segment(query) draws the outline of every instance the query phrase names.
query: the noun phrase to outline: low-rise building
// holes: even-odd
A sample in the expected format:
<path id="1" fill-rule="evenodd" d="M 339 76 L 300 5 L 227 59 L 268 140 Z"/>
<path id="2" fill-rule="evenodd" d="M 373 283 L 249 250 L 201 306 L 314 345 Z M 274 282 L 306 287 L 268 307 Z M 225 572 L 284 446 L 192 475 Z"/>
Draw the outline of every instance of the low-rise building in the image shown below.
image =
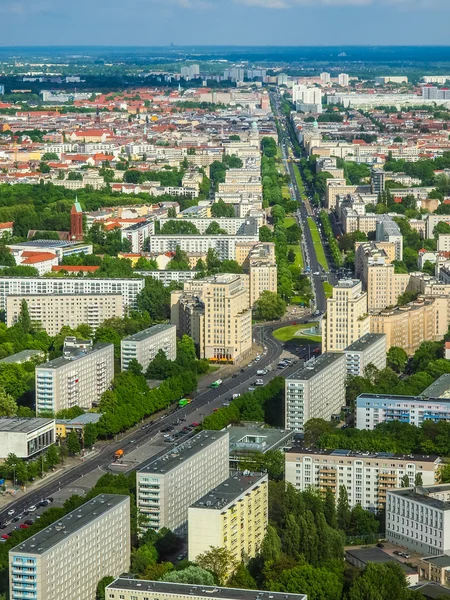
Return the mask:
<path id="1" fill-rule="evenodd" d="M 44 529 L 36 533 L 9 551 L 9 575 L 11 600 L 30 598 L 46 600 L 91 600 L 95 595 L 98 582 L 105 576 L 117 576 L 128 571 L 130 564 L 131 541 L 130 526 L 130 497 L 121 495 L 103 494 L 97 496 Z"/>
<path id="2" fill-rule="evenodd" d="M 40 452 L 44 451 L 56 441 L 55 428 L 55 420 L 46 418 L 0 417 L 0 458 L 4 459 L 10 454 L 15 454 L 18 458 L 27 459 Z"/>
<path id="3" fill-rule="evenodd" d="M 344 353 L 326 353 L 321 356 L 287 377 L 285 381 L 285 416 L 286 428 L 303 434 L 305 424 L 309 419 L 318 418 L 330 420 L 333 414 L 339 414 L 345 402 L 346 358 Z"/>
<path id="4" fill-rule="evenodd" d="M 386 367 L 386 336 L 383 334 L 374 334 L 368 333 L 354 342 L 344 349 L 344 353 L 346 357 L 347 371 L 347 375 L 352 376 L 364 376 L 365 370 L 368 365 L 372 365 L 381 370 Z"/>
<path id="5" fill-rule="evenodd" d="M 21 364 L 27 362 L 31 360 L 35 361 L 39 361 L 45 357 L 45 352 L 38 350 L 24 350 L 4 358 L 0 360 L 0 364 Z"/>
<path id="6" fill-rule="evenodd" d="M 253 558 L 257 555 L 265 535 L 268 521 L 268 476 L 259 474 L 253 475 L 245 475 L 239 474 L 231 477 L 220 484 L 190 506 L 188 512 L 188 560 L 195 562 L 196 558 L 201 554 L 209 550 L 211 546 L 226 548 L 233 556 L 236 563 Z"/>
<path id="7" fill-rule="evenodd" d="M 100 413 L 87 412 L 72 419 L 56 419 L 55 422 L 57 439 L 65 439 L 74 430 L 83 442 L 85 426 L 89 424 L 97 424 L 103 415 Z"/>
<path id="8" fill-rule="evenodd" d="M 265 427 L 258 423 L 246 423 L 243 425 L 231 425 L 226 428 L 229 434 L 230 452 L 230 469 L 239 470 L 240 461 L 251 462 L 260 455 L 273 450 L 280 450 L 284 451 L 292 446 L 292 442 L 294 435 L 293 430 L 284 430 L 271 427 Z"/>
<path id="9" fill-rule="evenodd" d="M 424 579 L 433 582 L 450 587 L 450 555 L 443 554 L 438 556 L 426 557 L 419 557 L 417 565 L 420 579 Z"/>
<path id="10" fill-rule="evenodd" d="M 155 357 L 159 350 L 163 350 L 168 360 L 173 361 L 176 359 L 176 326 L 168 324 L 157 324 L 147 329 L 127 337 L 121 341 L 121 367 L 123 371 L 127 371 L 129 363 L 132 359 L 136 359 L 145 371 L 150 363 Z"/>
<path id="11" fill-rule="evenodd" d="M 398 565 L 403 570 L 408 586 L 417 585 L 419 580 L 419 575 L 418 571 L 384 551 L 380 548 L 376 547 L 368 547 L 366 548 L 347 548 L 345 551 L 345 560 L 350 564 L 359 569 L 364 570 L 370 563 L 381 564 L 393 563 Z"/>

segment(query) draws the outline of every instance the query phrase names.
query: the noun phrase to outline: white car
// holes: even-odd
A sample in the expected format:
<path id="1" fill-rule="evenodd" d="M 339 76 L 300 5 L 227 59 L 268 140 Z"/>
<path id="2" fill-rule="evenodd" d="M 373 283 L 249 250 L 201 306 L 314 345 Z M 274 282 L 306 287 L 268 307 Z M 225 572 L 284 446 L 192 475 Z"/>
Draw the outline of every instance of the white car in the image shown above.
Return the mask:
<path id="1" fill-rule="evenodd" d="M 9 515 L 7 516 L 11 516 L 15 514 L 15 510 L 14 509 L 10 509 L 7 514 Z"/>
<path id="2" fill-rule="evenodd" d="M 34 512 L 38 509 L 37 508 L 35 505 L 32 505 L 27 509 L 29 513 Z"/>

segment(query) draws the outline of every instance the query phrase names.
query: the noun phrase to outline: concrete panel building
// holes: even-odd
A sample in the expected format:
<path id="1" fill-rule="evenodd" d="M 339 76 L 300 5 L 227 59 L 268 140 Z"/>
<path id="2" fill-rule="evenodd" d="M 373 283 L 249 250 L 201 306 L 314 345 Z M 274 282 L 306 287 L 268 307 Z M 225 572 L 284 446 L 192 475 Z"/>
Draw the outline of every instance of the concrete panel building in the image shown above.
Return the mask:
<path id="1" fill-rule="evenodd" d="M 176 326 L 167 324 L 159 324 L 127 337 L 121 341 L 121 367 L 123 371 L 127 371 L 129 362 L 135 358 L 142 366 L 145 371 L 150 363 L 155 357 L 159 350 L 163 350 L 170 361 L 176 360 Z"/>
<path id="2" fill-rule="evenodd" d="M 108 575 L 117 576 L 129 570 L 131 545 L 130 540 L 130 500 L 128 496 L 103 494 L 97 496 L 51 525 L 10 550 L 9 555 L 9 568 L 10 596 L 12 600 L 23 600 L 27 598 L 39 600 L 93 600 L 99 580 Z"/>
<path id="3" fill-rule="evenodd" d="M 157 530 L 166 527 L 177 533 L 186 532 L 189 506 L 225 480 L 229 475 L 228 461 L 229 451 L 229 434 L 223 431 L 202 431 L 180 445 L 151 459 L 149 463 L 139 469 L 136 474 L 137 486 L 137 505 L 139 514 L 147 518 L 142 527 Z"/>
<path id="4" fill-rule="evenodd" d="M 343 449 L 329 451 L 311 450 L 300 447 L 293 447 L 285 453 L 285 479 L 301 492 L 312 486 L 324 494 L 330 488 L 337 501 L 340 486 L 346 486 L 350 507 L 360 504 L 363 508 L 377 512 L 385 507 L 387 490 L 401 487 L 403 477 L 408 475 L 409 485 L 414 486 L 416 476 L 420 474 L 424 486 L 433 485 L 437 480 L 441 459 L 436 456 L 403 456 L 385 452 L 377 453 L 357 453 Z"/>
<path id="5" fill-rule="evenodd" d="M 285 418 L 286 428 L 303 433 L 305 424 L 309 419 L 318 418 L 329 420 L 333 414 L 338 414 L 345 402 L 346 358 L 344 353 L 326 353 L 313 362 L 291 374 L 285 379 Z"/>
<path id="6" fill-rule="evenodd" d="M 51 411 L 55 412 L 75 406 L 85 409 L 89 409 L 100 400 L 101 396 L 109 387 L 114 376 L 114 344 L 97 344 L 92 349 L 68 351 L 63 356 L 38 366 L 35 371 L 36 393 L 36 408 L 37 414 L 44 411 Z"/>
<path id="7" fill-rule="evenodd" d="M 386 367 L 386 336 L 383 334 L 374 334 L 368 333 L 345 348 L 344 353 L 346 357 L 347 375 L 352 376 L 359 376 L 363 377 L 365 370 L 368 365 L 372 365 L 381 370 Z"/>
<path id="8" fill-rule="evenodd" d="M 40 452 L 45 450 L 56 441 L 55 432 L 55 419 L 39 418 L 0 417 L 0 458 L 7 458 L 8 454 L 12 453 L 23 459 L 27 459 Z"/>
<path id="9" fill-rule="evenodd" d="M 235 475 L 226 480 L 213 489 L 188 508 L 188 560 L 195 562 L 197 556 L 209 550 L 210 546 L 226 548 L 230 552 L 237 563 L 253 558 L 257 555 L 265 535 L 268 522 L 268 475 L 255 474 L 257 475 Z"/>

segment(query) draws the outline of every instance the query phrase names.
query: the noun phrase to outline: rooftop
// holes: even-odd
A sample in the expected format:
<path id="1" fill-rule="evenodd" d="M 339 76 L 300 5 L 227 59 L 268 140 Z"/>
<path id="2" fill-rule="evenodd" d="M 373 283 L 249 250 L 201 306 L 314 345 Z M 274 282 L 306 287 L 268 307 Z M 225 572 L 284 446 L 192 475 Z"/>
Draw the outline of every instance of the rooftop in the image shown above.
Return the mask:
<path id="1" fill-rule="evenodd" d="M 123 339 L 122 342 L 137 342 L 142 341 L 150 337 L 171 329 L 175 329 L 175 325 L 167 324 L 158 324 L 146 329 L 138 332 Z"/>
<path id="2" fill-rule="evenodd" d="M 357 452 L 345 449 L 325 450 L 314 448 L 305 448 L 301 446 L 295 446 L 286 451 L 285 453 L 329 456 L 339 458 L 358 458 L 359 460 L 364 459 L 375 459 L 384 460 L 388 459 L 392 460 L 411 461 L 432 462 L 441 461 L 437 455 L 404 455 L 387 452 Z"/>
<path id="3" fill-rule="evenodd" d="M 309 380 L 341 359 L 346 355 L 340 352 L 335 353 L 325 353 L 318 358 L 312 363 L 305 367 L 302 367 L 293 373 L 286 377 L 286 381 L 293 380 Z"/>
<path id="4" fill-rule="evenodd" d="M 68 356 L 62 356 L 41 365 L 36 369 L 57 369 L 68 364 L 80 359 L 84 358 L 97 352 L 109 347 L 113 348 L 113 344 L 103 343 L 99 343 L 92 347 L 92 349 L 85 349 L 85 350 L 77 348 L 75 351 Z"/>
<path id="5" fill-rule="evenodd" d="M 437 494 L 445 494 L 450 499 L 450 484 L 441 484 L 439 485 L 433 485 L 426 488 L 421 486 L 391 490 L 388 490 L 389 493 L 418 502 L 442 511 L 450 510 L 450 500 L 442 500 L 434 496 Z"/>
<path id="6" fill-rule="evenodd" d="M 0 417 L 0 432 L 7 433 L 31 433 L 43 427 L 53 423 L 54 419 L 30 417 Z"/>
<path id="7" fill-rule="evenodd" d="M 205 508 L 213 510 L 221 510 L 233 503 L 250 489 L 255 486 L 262 483 L 267 480 L 267 475 L 258 473 L 254 475 L 236 475 L 229 478 L 191 505 L 192 508 Z"/>
<path id="8" fill-rule="evenodd" d="M 174 597 L 186 596 L 187 597 L 191 596 L 223 600 L 307 600 L 307 596 L 303 594 L 295 594 L 282 592 L 263 591 L 233 588 L 175 583 L 119 578 L 107 586 L 107 590 L 111 591 L 116 590 L 149 591 L 154 594 L 167 595 Z"/>
<path id="9" fill-rule="evenodd" d="M 85 425 L 89 423 L 97 423 L 103 415 L 100 413 L 96 413 L 88 412 L 71 419 L 56 419 L 56 424 L 75 425 Z"/>
<path id="10" fill-rule="evenodd" d="M 227 430 L 229 434 L 230 452 L 240 453 L 243 451 L 253 451 L 265 453 L 270 450 L 278 448 L 289 443 L 293 436 L 294 431 L 258 426 L 257 422 L 243 426 L 229 426 Z"/>
<path id="11" fill-rule="evenodd" d="M 212 431 L 206 430 L 198 433 L 181 444 L 152 458 L 147 464 L 138 470 L 138 473 L 165 474 L 191 458 L 201 451 L 205 449 L 219 439 L 226 436 L 228 441 L 228 432 L 222 431 Z"/>
<path id="12" fill-rule="evenodd" d="M 371 547 L 369 548 L 346 549 L 344 554 L 352 556 L 365 563 L 385 563 L 390 562 L 398 564 L 403 569 L 406 574 L 412 574 L 418 572 L 406 564 L 398 560 L 377 547 Z"/>
<path id="13" fill-rule="evenodd" d="M 49 526 L 10 550 L 11 553 L 24 553 L 36 555 L 41 555 L 68 538 L 69 536 L 105 514 L 111 509 L 124 502 L 129 502 L 129 496 L 111 494 L 101 494 L 77 508 Z"/>
<path id="14" fill-rule="evenodd" d="M 439 398 L 448 396 L 450 389 L 450 372 L 442 375 L 434 382 L 421 393 L 421 396 L 428 397 Z"/>
<path id="15" fill-rule="evenodd" d="M 354 352 L 363 351 L 373 344 L 377 343 L 382 339 L 386 340 L 386 335 L 379 333 L 368 333 L 363 336 L 351 344 L 346 348 L 345 348 L 344 352 Z"/>
<path id="16" fill-rule="evenodd" d="M 450 399 L 438 398 L 427 398 L 420 396 L 406 396 L 400 395 L 378 394 L 374 394 L 364 393 L 356 398 L 357 404 L 367 400 L 377 400 L 394 402 L 401 403 L 414 403 L 423 404 L 426 402 L 431 402 L 441 404 L 444 406 L 447 405 L 450 409 Z"/>
<path id="17" fill-rule="evenodd" d="M 44 352 L 39 350 L 23 350 L 23 351 L 16 353 L 5 358 L 0 360 L 0 363 L 7 364 L 17 363 L 21 363 L 31 359 L 31 358 L 40 356 L 44 356 Z"/>
<path id="18" fill-rule="evenodd" d="M 425 561 L 437 566 L 442 567 L 450 567 L 450 556 L 445 554 L 441 555 L 428 557 L 426 558 L 422 558 L 421 560 Z"/>

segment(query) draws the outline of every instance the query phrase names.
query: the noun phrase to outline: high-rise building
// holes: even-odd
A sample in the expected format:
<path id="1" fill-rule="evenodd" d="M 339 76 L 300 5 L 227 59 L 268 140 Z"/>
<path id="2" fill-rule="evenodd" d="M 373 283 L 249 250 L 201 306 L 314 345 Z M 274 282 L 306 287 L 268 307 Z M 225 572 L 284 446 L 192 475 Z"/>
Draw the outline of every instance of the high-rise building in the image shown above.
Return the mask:
<path id="1" fill-rule="evenodd" d="M 121 367 L 124 371 L 128 369 L 128 364 L 132 359 L 136 359 L 145 371 L 150 363 L 155 357 L 159 350 L 163 350 L 168 360 L 173 361 L 176 359 L 176 326 L 167 324 L 158 324 L 125 338 L 121 342 Z"/>
<path id="2" fill-rule="evenodd" d="M 375 366 L 379 371 L 386 367 L 386 336 L 383 334 L 377 334 L 367 333 L 343 350 L 346 356 L 347 370 L 347 376 L 359 376 L 364 377 L 365 370 L 367 366 L 371 365 Z"/>
<path id="3" fill-rule="evenodd" d="M 438 456 L 412 456 L 396 455 L 384 452 L 363 454 L 344 449 L 325 451 L 293 447 L 285 453 L 285 480 L 301 492 L 312 487 L 324 494 L 329 489 L 334 493 L 337 502 L 341 485 L 346 488 L 349 503 L 351 507 L 359 504 L 365 509 L 377 512 L 385 507 L 387 489 L 402 487 L 402 479 L 407 475 L 410 485 L 414 485 L 418 475 L 424 486 L 432 485 L 437 481 L 441 460 Z"/>
<path id="4" fill-rule="evenodd" d="M 72 240 L 79 241 L 83 239 L 83 212 L 80 204 L 77 200 L 72 207 L 71 212 L 71 221 L 70 234 Z"/>
<path id="5" fill-rule="evenodd" d="M 181 67 L 181 77 L 185 78 L 187 80 L 198 78 L 200 74 L 200 69 L 198 64 L 194 64 L 190 65 Z"/>
<path id="6" fill-rule="evenodd" d="M 10 600 L 23 600 L 27 598 L 39 600 L 90 600 L 94 598 L 98 582 L 105 576 L 117 576 L 129 570 L 131 545 L 130 536 L 130 500 L 128 496 L 109 494 L 103 494 L 97 496 L 13 548 L 9 552 Z"/>
<path id="7" fill-rule="evenodd" d="M 303 112 L 322 113 L 322 91 L 320 87 L 310 87 L 303 85 L 293 85 L 293 100 L 296 105 L 296 110 Z"/>
<path id="8" fill-rule="evenodd" d="M 395 244 L 395 260 L 399 261 L 403 260 L 403 236 L 397 223 L 387 215 L 381 215 L 377 217 L 376 228 L 376 242 L 387 242 Z"/>
<path id="9" fill-rule="evenodd" d="M 265 535 L 268 522 L 268 476 L 259 474 L 251 475 L 242 475 L 238 474 L 231 477 L 220 484 L 190 506 L 188 512 L 188 560 L 194 562 L 199 555 L 209 550 L 211 546 L 226 548 L 232 555 L 236 563 L 255 557 L 258 553 Z"/>
<path id="10" fill-rule="evenodd" d="M 60 357 L 36 367 L 35 375 L 36 387 L 36 414 L 46 411 L 56 412 L 77 406 L 83 409 L 91 409 L 94 403 L 98 403 L 102 395 L 109 387 L 114 376 L 114 344 L 98 344 L 87 350 L 76 348 L 65 350 L 64 356 Z"/>
<path id="11" fill-rule="evenodd" d="M 285 420 L 287 429 L 292 429 L 303 434 L 305 423 L 312 418 L 331 419 L 332 415 L 339 414 L 345 403 L 346 358 L 344 353 L 325 353 L 316 360 L 288 376 L 285 382 Z"/>
<path id="12" fill-rule="evenodd" d="M 327 312 L 323 324 L 324 334 L 323 347 L 326 352 L 332 352 L 341 351 L 370 331 L 370 316 L 368 315 L 367 300 L 367 293 L 362 291 L 362 286 L 361 281 L 350 279 L 339 281 L 338 285 L 333 288 L 332 297 L 327 299 Z"/>
<path id="13" fill-rule="evenodd" d="M 385 190 L 386 175 L 384 170 L 380 168 L 373 167 L 371 170 L 371 178 L 372 194 L 379 194 L 384 192 Z"/>
<path id="14" fill-rule="evenodd" d="M 5 87 L 2 83 L 0 86 L 0 95 L 4 95 L 5 93 Z"/>
<path id="15" fill-rule="evenodd" d="M 338 84 L 343 87 L 347 87 L 349 84 L 349 75 L 345 73 L 342 73 L 338 75 Z"/>
<path id="16" fill-rule="evenodd" d="M 330 73 L 326 72 L 322 72 L 320 75 L 321 82 L 324 84 L 328 84 L 331 82 L 331 78 Z"/>
<path id="17" fill-rule="evenodd" d="M 183 292 L 177 291 L 172 292 L 171 303 L 171 323 L 176 324 L 179 335 L 187 334 L 193 338 L 199 349 L 200 357 L 212 360 L 238 362 L 251 353 L 252 341 L 252 314 L 249 304 L 249 284 L 247 275 L 231 274 L 219 274 L 202 279 L 185 282 Z"/>
<path id="18" fill-rule="evenodd" d="M 142 525 L 143 529 L 150 528 L 157 531 L 164 527 L 168 528 L 177 533 L 186 531 L 188 516 L 188 507 L 229 477 L 229 434 L 224 431 L 202 431 L 178 446 L 152 459 L 136 472 L 138 512 L 147 519 Z"/>

